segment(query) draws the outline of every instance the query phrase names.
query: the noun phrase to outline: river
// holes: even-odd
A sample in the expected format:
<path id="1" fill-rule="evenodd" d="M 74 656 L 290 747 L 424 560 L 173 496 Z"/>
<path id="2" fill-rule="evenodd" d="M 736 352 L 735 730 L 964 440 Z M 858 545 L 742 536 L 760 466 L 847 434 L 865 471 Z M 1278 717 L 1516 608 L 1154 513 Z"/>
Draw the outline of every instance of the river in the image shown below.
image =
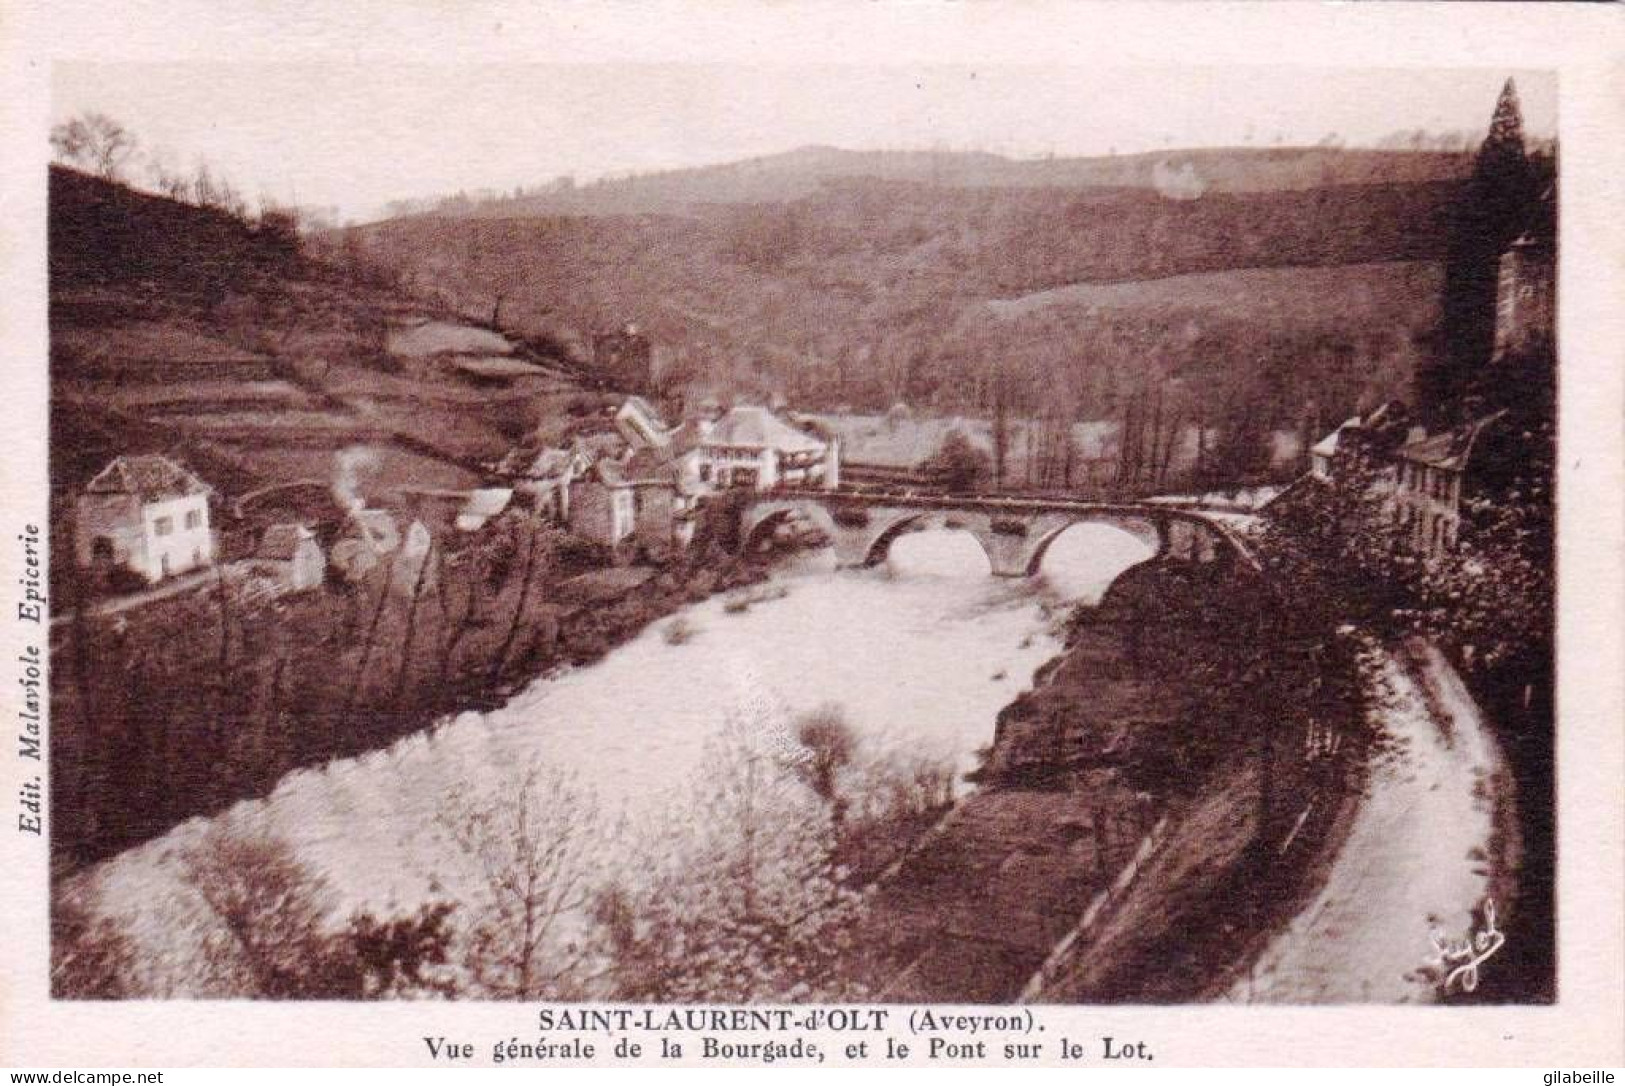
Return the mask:
<path id="1" fill-rule="evenodd" d="M 279 837 L 330 887 L 338 916 L 363 907 L 379 912 L 407 911 L 436 892 L 455 897 L 459 879 L 473 876 L 435 818 L 452 791 L 493 794 L 529 765 L 562 769 L 611 819 L 682 821 L 707 741 L 742 704 L 765 704 L 786 721 L 823 703 L 837 702 L 867 752 L 899 747 L 973 768 L 977 750 L 992 742 L 994 717 L 1061 648 L 1058 628 L 1071 601 L 1091 601 L 1123 569 L 1150 554 L 1143 541 L 1104 525 L 1079 525 L 1054 542 L 1040 577 L 1019 581 L 991 577 L 978 543 L 965 533 L 929 530 L 899 539 L 884 567 L 836 572 L 828 550 L 787 561 L 775 574 L 768 597 L 735 614 L 715 597 L 652 625 L 597 663 L 536 680 L 494 712 L 468 712 L 382 750 L 287 775 L 266 799 L 246 801 L 211 819 L 195 819 L 104 864 L 89 875 L 101 911 L 127 926 L 142 958 L 142 987 L 154 995 L 195 994 L 197 932 L 205 928 L 202 902 L 182 875 L 185 852 L 215 826 Z M 688 639 L 668 637 L 669 624 L 680 621 Z"/>

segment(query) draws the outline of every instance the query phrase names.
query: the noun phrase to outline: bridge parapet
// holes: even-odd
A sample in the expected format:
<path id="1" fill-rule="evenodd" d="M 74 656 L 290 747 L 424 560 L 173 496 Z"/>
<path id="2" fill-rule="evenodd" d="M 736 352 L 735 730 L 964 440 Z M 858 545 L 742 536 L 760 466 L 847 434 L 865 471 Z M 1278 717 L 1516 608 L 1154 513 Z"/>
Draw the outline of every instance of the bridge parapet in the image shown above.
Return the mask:
<path id="1" fill-rule="evenodd" d="M 1256 570 L 1258 565 L 1247 548 L 1229 529 L 1197 512 L 1149 503 L 1114 503 L 1014 498 L 992 495 L 926 495 L 845 491 L 783 490 L 762 492 L 743 508 L 740 538 L 746 550 L 758 544 L 764 531 L 793 518 L 813 524 L 831 540 L 839 566 L 867 566 L 884 562 L 891 543 L 906 533 L 934 528 L 965 530 L 979 541 L 995 575 L 1014 577 L 1036 575 L 1050 545 L 1068 528 L 1081 523 L 1108 523 L 1144 540 L 1153 551 L 1153 559 L 1195 562 L 1238 561 Z"/>

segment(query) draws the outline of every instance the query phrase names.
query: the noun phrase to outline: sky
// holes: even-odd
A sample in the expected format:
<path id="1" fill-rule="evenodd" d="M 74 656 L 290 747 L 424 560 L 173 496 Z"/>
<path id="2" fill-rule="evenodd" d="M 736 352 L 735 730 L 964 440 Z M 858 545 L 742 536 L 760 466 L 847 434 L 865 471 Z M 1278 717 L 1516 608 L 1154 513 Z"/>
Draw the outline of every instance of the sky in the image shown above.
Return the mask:
<path id="1" fill-rule="evenodd" d="M 1335 134 L 1351 145 L 1370 144 L 1399 129 L 1483 133 L 1505 78 L 1516 76 L 1527 133 L 1552 138 L 1557 128 L 1556 80 L 1544 73 L 1481 69 L 1103 68 L 1096 66 L 810 66 L 717 64 L 467 65 L 116 63 L 58 62 L 53 72 L 52 121 L 94 111 L 114 116 L 135 132 L 144 147 L 189 170 L 204 160 L 250 197 L 336 209 L 340 220 L 373 218 L 392 200 L 540 184 L 565 174 L 582 183 L 602 176 L 725 162 L 821 143 L 851 149 L 978 149 L 1019 157 L 1091 155 L 1201 146 L 1306 145 Z"/>

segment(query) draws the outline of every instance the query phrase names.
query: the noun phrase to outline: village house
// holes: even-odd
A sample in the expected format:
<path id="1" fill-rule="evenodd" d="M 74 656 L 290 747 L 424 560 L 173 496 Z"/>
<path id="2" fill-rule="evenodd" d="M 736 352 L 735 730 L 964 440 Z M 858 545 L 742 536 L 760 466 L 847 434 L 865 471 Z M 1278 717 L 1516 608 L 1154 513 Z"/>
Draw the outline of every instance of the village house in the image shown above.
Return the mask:
<path id="1" fill-rule="evenodd" d="M 185 467 L 163 455 L 128 455 L 117 457 L 88 483 L 77 501 L 75 547 L 76 562 L 80 567 L 129 568 L 151 583 L 213 563 L 216 547 L 209 516 L 210 488 Z"/>
<path id="2" fill-rule="evenodd" d="M 570 483 L 566 522 L 573 533 L 585 539 L 613 548 L 632 535 L 636 526 L 636 503 L 635 488 L 624 476 L 620 464 L 612 460 L 602 459 L 593 464 L 589 470 Z"/>
<path id="3" fill-rule="evenodd" d="M 839 486 L 839 441 L 832 435 L 816 435 L 790 422 L 764 406 L 735 406 L 714 422 L 701 425 L 694 456 L 700 481 L 718 488 L 745 487 L 763 490 L 784 486 L 835 489 Z"/>
<path id="4" fill-rule="evenodd" d="M 466 501 L 455 517 L 454 524 L 457 531 L 466 533 L 478 531 L 508 508 L 515 491 L 511 488 L 489 487 L 476 489 L 468 493 Z"/>
<path id="5" fill-rule="evenodd" d="M 1348 420 L 1314 444 L 1309 451 L 1310 476 L 1327 483 L 1333 479 L 1333 468 L 1339 447 L 1342 443 L 1346 429 L 1358 425 L 1358 417 Z"/>
<path id="6" fill-rule="evenodd" d="M 1310 475 L 1322 481 L 1331 481 L 1334 476 L 1334 466 L 1340 453 L 1361 452 L 1368 454 L 1385 454 L 1406 438 L 1423 436 L 1424 432 L 1405 430 L 1408 419 L 1404 406 L 1396 401 L 1388 401 L 1363 415 L 1353 415 L 1309 449 Z"/>
<path id="7" fill-rule="evenodd" d="M 1462 533 L 1464 501 L 1472 495 L 1474 454 L 1484 435 L 1505 412 L 1488 415 L 1437 434 L 1429 434 L 1422 426 L 1409 426 L 1401 405 L 1389 402 L 1362 416 L 1353 416 L 1311 448 L 1310 479 L 1325 483 L 1334 481 L 1346 458 L 1363 455 L 1377 467 L 1373 483 L 1383 493 L 1387 512 L 1404 532 L 1405 543 L 1417 554 L 1433 557 L 1454 549 Z"/>
<path id="8" fill-rule="evenodd" d="M 280 585 L 293 591 L 301 591 L 321 586 L 326 572 L 326 558 L 313 532 L 304 524 L 281 523 L 268 526 L 248 566 L 255 572 L 273 578 Z"/>
<path id="9" fill-rule="evenodd" d="M 614 416 L 615 427 L 633 451 L 649 448 L 663 449 L 670 445 L 672 437 L 671 431 L 658 411 L 642 396 L 629 396 L 617 409 Z"/>
<path id="10" fill-rule="evenodd" d="M 1407 531 L 1408 544 L 1417 552 L 1434 557 L 1455 547 L 1461 532 L 1464 495 L 1470 493 L 1472 457 L 1483 432 L 1501 417 L 1501 412 L 1434 436 L 1420 435 L 1400 446 L 1393 455 L 1393 492 L 1391 508 L 1398 524 Z"/>
<path id="11" fill-rule="evenodd" d="M 1310 479 L 1332 482 L 1340 456 L 1360 452 L 1382 466 L 1378 484 L 1388 492 L 1387 506 L 1413 552 L 1432 557 L 1456 548 L 1464 529 L 1463 509 L 1475 492 L 1482 489 L 1478 461 L 1504 459 L 1507 437 L 1496 424 L 1506 412 L 1487 413 L 1443 432 L 1430 434 L 1420 427 L 1406 427 L 1403 406 L 1390 402 L 1365 415 L 1352 417 L 1310 449 Z M 1487 365 L 1493 367 L 1505 357 L 1550 344 L 1555 322 L 1555 263 L 1550 239 L 1551 190 L 1542 196 L 1536 224 L 1510 244 L 1499 260 L 1493 350 Z"/>
<path id="12" fill-rule="evenodd" d="M 634 534 L 641 543 L 658 547 L 671 546 L 684 549 L 693 540 L 700 504 L 710 488 L 700 483 L 691 459 L 666 455 L 667 450 L 645 449 L 633 454 L 622 466 L 622 474 L 633 489 Z"/>
<path id="13" fill-rule="evenodd" d="M 523 466 L 509 472 L 515 494 L 524 496 L 525 503 L 542 515 L 558 523 L 567 523 L 569 518 L 571 485 L 590 469 L 594 459 L 582 445 L 576 444 L 569 448 L 548 448 L 520 460 Z"/>
<path id="14" fill-rule="evenodd" d="M 573 433 L 570 448 L 550 448 L 534 454 L 511 454 L 500 468 L 531 507 L 565 525 L 577 536 L 614 548 L 631 538 L 648 546 L 685 546 L 692 540 L 701 504 L 707 495 L 722 488 L 838 487 L 841 474 L 837 438 L 790 420 L 763 406 L 737 406 L 713 419 L 692 418 L 670 427 L 648 399 L 630 395 L 605 417 L 610 429 Z"/>
<path id="15" fill-rule="evenodd" d="M 358 508 L 351 511 L 344 535 L 333 547 L 331 557 L 333 565 L 350 580 L 361 579 L 384 558 L 394 553 L 401 545 L 400 532 L 393 516 L 386 509 Z"/>

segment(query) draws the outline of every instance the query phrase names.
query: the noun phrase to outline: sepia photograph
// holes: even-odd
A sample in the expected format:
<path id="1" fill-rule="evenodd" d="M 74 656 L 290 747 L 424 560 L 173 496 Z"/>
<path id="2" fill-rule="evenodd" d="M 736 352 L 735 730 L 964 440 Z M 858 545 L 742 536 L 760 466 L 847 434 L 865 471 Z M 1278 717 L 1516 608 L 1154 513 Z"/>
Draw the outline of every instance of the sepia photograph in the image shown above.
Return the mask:
<path id="1" fill-rule="evenodd" d="M 53 57 L 33 149 L 42 197 L 41 523 L 18 524 L 20 837 L 40 842 L 43 998 L 59 1005 L 516 1004 L 514 1058 L 541 1066 L 608 1021 L 574 1007 L 819 1008 L 979 1006 L 1014 1036 L 1056 1007 L 1572 1007 L 1560 962 L 1559 870 L 1558 518 L 1585 498 L 1558 485 L 1568 276 L 1562 80 L 1541 63 L 1138 63 L 524 59 Z M 996 1063 L 999 1044 L 943 1033 L 931 1062 Z M 745 1050 L 723 1035 L 688 1054 L 795 1060 L 801 1039 Z M 1042 1024 L 1004 1059 L 1084 1059 Z M 1085 1039 L 1094 1063 L 1154 1058 L 1121 1034 Z M 435 1062 L 445 1044 L 410 1027 L 411 1060 Z"/>

